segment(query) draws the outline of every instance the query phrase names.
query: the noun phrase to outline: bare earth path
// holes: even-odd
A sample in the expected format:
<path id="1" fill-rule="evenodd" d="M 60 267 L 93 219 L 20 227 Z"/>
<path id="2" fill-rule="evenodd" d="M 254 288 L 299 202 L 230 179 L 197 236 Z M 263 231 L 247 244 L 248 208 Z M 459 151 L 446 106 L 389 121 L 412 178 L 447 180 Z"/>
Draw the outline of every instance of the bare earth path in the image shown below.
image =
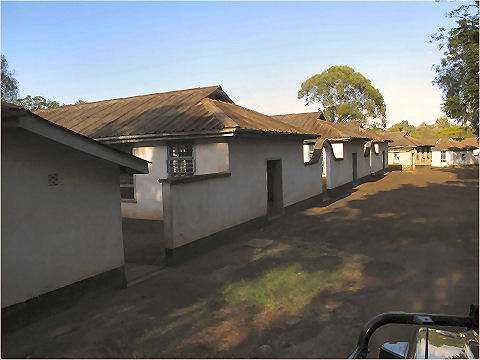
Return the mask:
<path id="1" fill-rule="evenodd" d="M 197 357 L 250 357 L 297 358 L 346 357 L 354 348 L 361 327 L 370 317 L 385 311 L 441 312 L 467 315 L 469 303 L 478 303 L 478 168 L 450 169 L 419 172 L 390 172 L 376 182 L 368 182 L 356 187 L 350 195 L 284 217 L 262 229 L 176 268 L 168 268 L 153 278 L 124 290 L 95 299 L 81 302 L 69 310 L 2 337 L 2 357 Z M 404 328 L 386 328 L 373 339 L 374 345 L 386 340 L 384 336 L 401 337 L 409 333 Z M 245 242 L 254 238 L 274 240 L 273 244 L 263 249 L 244 247 Z M 269 345 L 270 352 L 260 352 L 260 345 Z"/>

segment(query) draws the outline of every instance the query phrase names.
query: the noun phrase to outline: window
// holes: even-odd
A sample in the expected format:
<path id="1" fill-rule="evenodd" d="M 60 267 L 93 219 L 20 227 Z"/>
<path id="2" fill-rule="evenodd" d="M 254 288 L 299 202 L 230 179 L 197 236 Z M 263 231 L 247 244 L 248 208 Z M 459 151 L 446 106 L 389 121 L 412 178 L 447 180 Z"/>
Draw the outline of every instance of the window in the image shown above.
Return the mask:
<path id="1" fill-rule="evenodd" d="M 398 152 L 394 152 L 394 163 L 399 163 L 400 161 L 399 154 Z"/>
<path id="2" fill-rule="evenodd" d="M 309 144 L 308 147 L 308 159 L 311 160 L 314 152 L 315 144 Z"/>
<path id="3" fill-rule="evenodd" d="M 194 156 L 193 147 L 193 143 L 181 143 L 179 144 L 171 144 L 168 146 L 168 150 L 167 169 L 169 177 L 184 176 L 189 176 L 194 174 L 195 170 Z"/>
<path id="4" fill-rule="evenodd" d="M 440 162 L 446 162 L 446 151 L 444 150 L 442 151 L 441 152 L 441 157 Z"/>
<path id="5" fill-rule="evenodd" d="M 124 200 L 135 200 L 135 181 L 134 174 L 124 173 L 125 174 L 120 174 L 120 189 L 121 199 Z"/>

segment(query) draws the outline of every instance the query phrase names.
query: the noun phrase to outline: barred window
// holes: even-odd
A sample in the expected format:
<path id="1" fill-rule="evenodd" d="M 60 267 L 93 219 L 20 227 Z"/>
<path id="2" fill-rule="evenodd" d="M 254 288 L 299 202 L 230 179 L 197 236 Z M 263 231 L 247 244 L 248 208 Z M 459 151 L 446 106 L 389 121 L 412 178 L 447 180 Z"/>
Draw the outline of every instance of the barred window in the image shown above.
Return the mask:
<path id="1" fill-rule="evenodd" d="M 309 144 L 308 147 L 308 156 L 309 160 L 311 160 L 314 152 L 315 146 L 315 144 Z"/>
<path id="2" fill-rule="evenodd" d="M 182 176 L 187 176 L 195 174 L 195 165 L 193 147 L 193 143 L 180 143 L 178 144 L 170 144 L 168 147 L 168 156 L 167 163 L 168 175 L 169 177 Z"/>
<path id="3" fill-rule="evenodd" d="M 134 200 L 135 198 L 135 181 L 134 174 L 124 173 L 125 174 L 120 174 L 120 187 L 121 199 L 124 200 Z"/>
<path id="4" fill-rule="evenodd" d="M 441 151 L 441 160 L 439 161 L 443 162 L 446 162 L 446 151 Z"/>

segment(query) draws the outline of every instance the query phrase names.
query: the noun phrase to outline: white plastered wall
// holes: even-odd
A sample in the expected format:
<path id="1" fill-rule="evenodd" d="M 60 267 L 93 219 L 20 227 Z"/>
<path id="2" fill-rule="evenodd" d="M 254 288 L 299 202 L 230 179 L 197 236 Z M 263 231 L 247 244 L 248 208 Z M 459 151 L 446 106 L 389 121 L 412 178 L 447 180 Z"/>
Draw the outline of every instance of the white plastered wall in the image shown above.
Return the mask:
<path id="1" fill-rule="evenodd" d="M 149 170 L 149 174 L 135 174 L 135 198 L 136 202 L 128 202 L 122 201 L 122 216 L 126 218 L 130 218 L 154 220 L 160 220 L 163 218 L 162 199 L 162 184 L 158 182 L 158 179 L 167 177 L 167 172 L 166 168 L 167 154 L 167 149 L 166 145 L 157 145 L 159 146 L 139 147 L 135 147 L 132 152 L 135 156 L 151 162 L 148 166 Z"/>
<path id="2" fill-rule="evenodd" d="M 335 143 L 330 147 L 329 143 L 325 142 L 324 147 L 326 154 L 327 180 L 327 189 L 332 189 L 353 181 L 353 161 L 352 154 L 357 152 L 357 179 L 370 175 L 370 156 L 364 156 L 364 141 L 358 140 L 348 140 L 350 141 Z M 332 151 L 332 147 L 334 148 L 337 154 L 343 153 L 343 159 L 334 159 Z"/>
<path id="3" fill-rule="evenodd" d="M 122 216 L 128 218 L 155 220 L 163 220 L 162 184 L 157 180 L 167 178 L 167 145 L 163 145 L 138 147 L 133 148 L 133 154 L 143 159 L 151 162 L 149 165 L 149 174 L 141 174 L 135 175 L 135 192 L 136 202 L 122 202 Z M 198 175 L 219 172 L 228 170 L 229 164 L 228 143 L 207 141 L 207 142 L 198 141 L 194 143 L 195 165 L 195 174 Z"/>
<path id="4" fill-rule="evenodd" d="M 471 165 L 478 164 L 478 157 L 473 155 L 473 150 L 470 150 L 466 151 L 447 151 L 447 164 L 450 166 L 454 166 Z M 462 154 L 466 155 L 465 156 L 465 163 L 462 162 Z"/>
<path id="5" fill-rule="evenodd" d="M 385 153 L 385 157 L 389 156 L 388 155 L 388 147 L 386 143 L 376 143 L 374 144 L 378 146 L 372 146 L 370 150 L 370 159 L 371 173 L 375 173 L 383 169 L 383 152 Z M 385 162 L 387 162 L 387 159 L 385 159 Z"/>
<path id="6" fill-rule="evenodd" d="M 432 150 L 432 161 L 431 166 L 436 167 L 443 167 L 448 166 L 447 162 L 441 162 L 441 151 Z M 445 156 L 447 159 L 447 150 Z"/>
<path id="7" fill-rule="evenodd" d="M 120 204 L 119 177 L 120 171 L 118 166 L 22 130 L 9 130 L 8 134 L 2 135 L 2 307 L 18 303 L 73 283 L 122 266 L 124 262 Z M 58 174 L 59 186 L 48 186 L 48 174 Z"/>
<path id="8" fill-rule="evenodd" d="M 167 248 L 174 248 L 231 227 L 265 215 L 267 214 L 267 196 L 266 173 L 267 159 L 281 159 L 282 166 L 283 204 L 287 206 L 322 193 L 321 168 L 321 161 L 311 165 L 304 165 L 302 140 L 283 137 L 272 139 L 260 137 L 258 138 L 232 138 L 229 143 L 229 168 L 231 172 L 230 176 L 172 185 L 164 183 L 165 239 Z"/>
<path id="9" fill-rule="evenodd" d="M 391 165 L 401 165 L 405 167 L 410 167 L 412 164 L 411 156 L 412 152 L 409 150 L 399 149 L 395 149 L 389 148 L 388 151 L 388 164 Z M 394 153 L 398 153 L 399 157 L 399 162 L 394 162 Z"/>

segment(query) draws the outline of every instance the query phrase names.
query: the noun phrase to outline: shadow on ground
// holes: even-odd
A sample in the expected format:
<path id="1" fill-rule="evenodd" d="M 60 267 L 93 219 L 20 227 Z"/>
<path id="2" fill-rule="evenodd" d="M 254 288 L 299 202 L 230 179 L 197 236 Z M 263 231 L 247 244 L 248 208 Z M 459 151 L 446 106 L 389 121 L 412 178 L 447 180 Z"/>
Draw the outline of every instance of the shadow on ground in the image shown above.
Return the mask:
<path id="1" fill-rule="evenodd" d="M 353 350 L 361 327 L 372 316 L 387 311 L 439 312 L 466 314 L 470 303 L 478 303 L 478 169 L 433 169 L 420 173 L 392 172 L 375 182 L 368 182 L 358 186 L 348 195 L 284 217 L 270 225 L 241 237 L 236 241 L 128 289 L 85 303 L 14 333 L 2 336 L 2 356 L 7 357 L 151 357 L 200 358 L 256 357 L 291 358 L 345 357 Z M 243 243 L 253 238 L 273 239 L 275 244 L 263 249 L 245 247 Z M 386 336 L 403 337 L 408 331 L 382 333 L 372 341 L 374 347 Z"/>

